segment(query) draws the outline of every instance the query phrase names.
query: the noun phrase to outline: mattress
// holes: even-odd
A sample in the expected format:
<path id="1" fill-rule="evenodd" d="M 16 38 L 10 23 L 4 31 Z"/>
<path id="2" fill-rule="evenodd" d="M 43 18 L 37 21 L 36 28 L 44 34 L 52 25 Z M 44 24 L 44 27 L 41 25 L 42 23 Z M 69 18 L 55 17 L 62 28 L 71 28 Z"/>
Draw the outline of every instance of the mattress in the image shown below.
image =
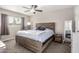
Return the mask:
<path id="1" fill-rule="evenodd" d="M 19 31 L 15 34 L 18 36 L 20 36 L 32 39 L 38 41 L 39 41 L 43 43 L 44 42 L 53 35 L 54 35 L 54 34 L 53 30 L 47 29 L 43 31 L 41 30 L 25 30 Z"/>

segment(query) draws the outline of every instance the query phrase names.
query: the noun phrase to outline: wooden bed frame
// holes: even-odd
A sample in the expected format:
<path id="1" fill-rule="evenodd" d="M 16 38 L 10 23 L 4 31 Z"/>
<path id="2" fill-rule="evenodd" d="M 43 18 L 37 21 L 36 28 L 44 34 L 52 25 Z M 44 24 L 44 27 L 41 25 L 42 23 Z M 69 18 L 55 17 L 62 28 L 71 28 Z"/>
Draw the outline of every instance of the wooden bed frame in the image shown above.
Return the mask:
<path id="1" fill-rule="evenodd" d="M 54 35 L 50 37 L 44 44 L 39 41 L 36 41 L 32 39 L 26 38 L 21 36 L 17 36 L 15 37 L 16 43 L 17 43 L 28 49 L 29 49 L 34 52 L 39 52 L 39 53 L 44 51 L 44 49 L 48 46 L 51 41 L 52 43 L 53 38 L 54 40 Z M 36 27 L 43 26 L 47 27 L 45 28 L 49 28 L 52 29 L 55 33 L 55 23 L 38 23 L 37 22 Z"/>

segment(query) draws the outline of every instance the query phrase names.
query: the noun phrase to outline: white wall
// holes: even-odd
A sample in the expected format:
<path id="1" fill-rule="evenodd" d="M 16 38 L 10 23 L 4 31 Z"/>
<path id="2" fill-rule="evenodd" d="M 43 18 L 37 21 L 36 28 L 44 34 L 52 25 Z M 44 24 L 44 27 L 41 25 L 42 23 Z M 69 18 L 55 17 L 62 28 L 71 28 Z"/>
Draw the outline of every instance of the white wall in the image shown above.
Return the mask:
<path id="1" fill-rule="evenodd" d="M 63 35 L 64 31 L 64 21 L 67 20 L 73 20 L 74 19 L 74 15 L 73 12 L 74 14 L 73 9 L 71 6 L 71 8 L 67 8 L 54 11 L 45 12 L 39 13 L 31 17 L 31 22 L 33 22 L 33 26 L 35 26 L 36 23 L 45 22 L 55 22 L 56 24 L 56 33 L 62 33 Z"/>
<path id="2" fill-rule="evenodd" d="M 26 27 L 26 23 L 29 21 L 30 17 L 23 14 L 18 13 L 7 10 L 3 9 L 0 9 L 0 22 L 1 20 L 1 13 L 6 14 L 11 16 L 24 17 L 25 17 L 25 25 Z M 21 29 L 21 25 L 8 25 L 9 29 L 10 35 L 6 35 L 4 36 L 3 34 L 2 39 L 4 39 L 11 38 L 15 35 L 17 31 Z"/>
<path id="3" fill-rule="evenodd" d="M 76 31 L 79 31 L 79 29 L 76 27 L 79 27 L 78 25 L 79 25 L 77 22 L 79 21 L 79 6 L 76 6 L 74 10 L 75 16 L 75 33 L 73 33 L 72 38 L 73 36 L 72 41 L 72 46 L 71 50 L 72 48 L 72 53 L 79 53 L 79 32 Z"/>

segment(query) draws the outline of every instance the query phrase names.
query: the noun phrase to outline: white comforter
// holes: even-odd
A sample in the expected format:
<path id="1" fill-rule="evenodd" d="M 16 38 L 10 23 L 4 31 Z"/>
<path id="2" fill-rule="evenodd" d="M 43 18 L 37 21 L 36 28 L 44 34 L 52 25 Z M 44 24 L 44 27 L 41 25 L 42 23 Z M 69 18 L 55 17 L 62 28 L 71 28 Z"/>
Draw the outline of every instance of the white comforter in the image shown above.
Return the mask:
<path id="1" fill-rule="evenodd" d="M 47 29 L 43 31 L 39 30 L 29 30 L 25 31 L 27 30 L 19 31 L 18 31 L 16 35 L 19 36 L 27 37 L 28 38 L 39 41 L 43 43 L 44 42 L 55 33 L 51 30 L 49 29 Z"/>

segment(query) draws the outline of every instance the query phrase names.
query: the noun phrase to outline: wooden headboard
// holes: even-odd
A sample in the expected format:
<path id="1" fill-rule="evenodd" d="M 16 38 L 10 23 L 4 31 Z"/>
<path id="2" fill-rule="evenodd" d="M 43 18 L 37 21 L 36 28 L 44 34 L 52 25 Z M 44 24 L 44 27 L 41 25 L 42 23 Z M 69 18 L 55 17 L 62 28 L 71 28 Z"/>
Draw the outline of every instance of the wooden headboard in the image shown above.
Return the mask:
<path id="1" fill-rule="evenodd" d="M 47 28 L 52 29 L 55 33 L 55 23 L 54 23 L 50 22 L 52 23 L 36 23 L 36 28 L 40 26 L 43 26 Z"/>

